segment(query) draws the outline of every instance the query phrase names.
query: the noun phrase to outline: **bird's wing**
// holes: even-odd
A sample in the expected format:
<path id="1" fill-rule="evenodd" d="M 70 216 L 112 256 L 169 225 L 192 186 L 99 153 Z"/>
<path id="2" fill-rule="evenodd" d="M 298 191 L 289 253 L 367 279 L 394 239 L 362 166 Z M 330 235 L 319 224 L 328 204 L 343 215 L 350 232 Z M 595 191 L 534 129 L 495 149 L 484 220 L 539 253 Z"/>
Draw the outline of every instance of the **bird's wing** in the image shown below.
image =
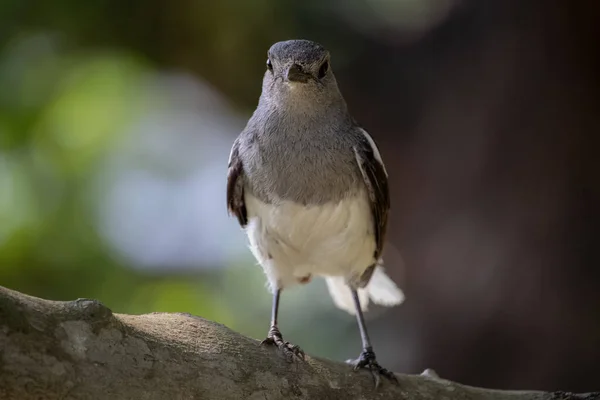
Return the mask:
<path id="1" fill-rule="evenodd" d="M 360 128 L 363 138 L 360 144 L 354 147 L 355 156 L 360 170 L 362 174 L 369 197 L 374 226 L 376 249 L 374 255 L 375 260 L 379 260 L 381 256 L 385 239 L 390 201 L 387 172 L 376 144 L 370 135 L 364 129 Z M 375 265 L 367 269 L 361 278 L 361 286 L 365 286 L 369 281 L 374 271 Z"/>
<path id="2" fill-rule="evenodd" d="M 247 223 L 247 213 L 244 198 L 244 174 L 242 162 L 239 156 L 239 140 L 236 139 L 231 150 L 228 163 L 227 188 L 227 207 L 230 214 L 236 216 L 241 226 L 245 227 Z"/>

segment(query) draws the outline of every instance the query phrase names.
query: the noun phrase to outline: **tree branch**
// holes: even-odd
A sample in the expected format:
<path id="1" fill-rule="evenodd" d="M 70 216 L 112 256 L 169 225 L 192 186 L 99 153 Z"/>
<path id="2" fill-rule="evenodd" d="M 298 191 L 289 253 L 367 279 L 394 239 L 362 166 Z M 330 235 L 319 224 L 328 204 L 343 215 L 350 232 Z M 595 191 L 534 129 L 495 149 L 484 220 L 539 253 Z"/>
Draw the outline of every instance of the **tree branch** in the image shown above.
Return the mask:
<path id="1" fill-rule="evenodd" d="M 373 399 L 388 400 L 406 399 L 417 400 L 450 399 L 473 400 L 482 399 L 503 400 L 600 399 L 600 393 L 583 394 L 501 391 L 475 388 L 428 376 L 397 375 L 401 385 L 395 386 L 385 381 L 376 392 L 368 372 L 353 372 L 344 364 L 310 357 L 304 362 L 289 363 L 277 356 L 274 350 L 260 346 L 258 341 L 243 336 L 222 325 L 189 315 L 157 313 L 138 316 L 114 314 L 99 302 L 86 299 L 64 302 L 43 300 L 0 287 L 0 399 L 21 400 L 38 399 L 216 399 L 221 400 L 236 399 L 274 400 L 285 399 Z"/>

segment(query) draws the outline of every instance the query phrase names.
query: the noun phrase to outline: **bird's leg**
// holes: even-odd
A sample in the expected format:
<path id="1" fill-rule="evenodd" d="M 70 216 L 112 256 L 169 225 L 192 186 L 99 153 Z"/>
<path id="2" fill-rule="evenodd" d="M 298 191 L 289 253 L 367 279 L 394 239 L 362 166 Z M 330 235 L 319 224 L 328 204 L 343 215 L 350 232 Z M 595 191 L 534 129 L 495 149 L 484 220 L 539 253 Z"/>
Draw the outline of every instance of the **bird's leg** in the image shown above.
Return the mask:
<path id="1" fill-rule="evenodd" d="M 273 296 L 271 326 L 267 334 L 267 338 L 262 341 L 261 344 L 266 345 L 275 345 L 289 362 L 292 362 L 296 358 L 304 360 L 304 352 L 297 346 L 283 340 L 282 335 L 278 327 L 277 321 L 280 295 L 282 289 L 277 289 Z"/>
<path id="2" fill-rule="evenodd" d="M 355 306 L 358 324 L 362 342 L 363 349 L 357 360 L 348 360 L 347 363 L 353 365 L 355 371 L 364 368 L 369 369 L 374 380 L 375 386 L 378 387 L 383 376 L 395 383 L 398 384 L 398 380 L 394 374 L 381 366 L 378 363 L 369 338 L 361 307 L 359 297 L 356 289 L 351 288 L 353 298 Z"/>

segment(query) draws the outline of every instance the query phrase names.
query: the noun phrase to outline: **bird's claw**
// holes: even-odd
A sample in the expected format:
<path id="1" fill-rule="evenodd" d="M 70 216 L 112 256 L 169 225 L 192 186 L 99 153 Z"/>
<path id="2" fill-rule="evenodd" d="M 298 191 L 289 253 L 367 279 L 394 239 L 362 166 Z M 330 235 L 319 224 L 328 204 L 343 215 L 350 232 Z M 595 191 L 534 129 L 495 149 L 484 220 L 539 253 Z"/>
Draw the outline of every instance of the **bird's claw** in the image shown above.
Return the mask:
<path id="1" fill-rule="evenodd" d="M 300 360 L 305 361 L 305 354 L 299 346 L 289 343 L 291 342 L 284 341 L 280 332 L 276 327 L 272 327 L 269 331 L 267 338 L 262 341 L 260 345 L 275 345 L 288 362 L 293 362 L 295 358 Z"/>
<path id="2" fill-rule="evenodd" d="M 375 353 L 371 350 L 364 349 L 358 358 L 354 360 L 347 360 L 346 362 L 354 367 L 353 370 L 357 371 L 360 369 L 367 369 L 371 372 L 374 382 L 376 388 L 380 386 L 381 380 L 381 375 L 396 384 L 399 384 L 397 377 L 393 373 L 386 369 L 380 366 L 376 360 Z"/>

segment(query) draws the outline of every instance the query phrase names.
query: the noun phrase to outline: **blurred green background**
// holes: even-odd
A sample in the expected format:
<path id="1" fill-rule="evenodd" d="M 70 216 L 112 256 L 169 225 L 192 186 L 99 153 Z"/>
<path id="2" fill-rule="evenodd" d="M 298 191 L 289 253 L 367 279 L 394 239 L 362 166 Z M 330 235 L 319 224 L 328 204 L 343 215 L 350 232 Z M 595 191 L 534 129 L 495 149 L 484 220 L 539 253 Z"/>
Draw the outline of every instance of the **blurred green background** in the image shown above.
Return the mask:
<path id="1" fill-rule="evenodd" d="M 598 29 L 593 26 L 594 6 L 569 6 L 557 1 L 396 0 L 308 1 L 268 0 L 184 1 L 180 2 L 95 0 L 53 2 L 2 0 L 0 4 L 0 285 L 49 299 L 97 298 L 117 313 L 187 312 L 214 320 L 259 340 L 267 333 L 271 300 L 261 270 L 251 256 L 237 223 L 225 213 L 225 177 L 229 148 L 257 103 L 268 48 L 273 42 L 297 37 L 318 40 L 332 51 L 334 71 L 354 115 L 379 142 L 391 176 L 393 213 L 386 255 L 388 270 L 407 294 L 406 304 L 391 310 L 373 308 L 368 321 L 380 360 L 388 368 L 413 374 L 431 366 L 446 378 L 501 388 L 598 390 L 596 357 L 600 357 L 600 310 L 595 225 L 588 215 L 598 202 L 592 134 L 597 133 L 597 63 L 590 57 Z M 342 360 L 356 356 L 361 349 L 354 318 L 334 308 L 322 281 L 283 293 L 280 326 L 285 337 L 311 354 Z"/>

